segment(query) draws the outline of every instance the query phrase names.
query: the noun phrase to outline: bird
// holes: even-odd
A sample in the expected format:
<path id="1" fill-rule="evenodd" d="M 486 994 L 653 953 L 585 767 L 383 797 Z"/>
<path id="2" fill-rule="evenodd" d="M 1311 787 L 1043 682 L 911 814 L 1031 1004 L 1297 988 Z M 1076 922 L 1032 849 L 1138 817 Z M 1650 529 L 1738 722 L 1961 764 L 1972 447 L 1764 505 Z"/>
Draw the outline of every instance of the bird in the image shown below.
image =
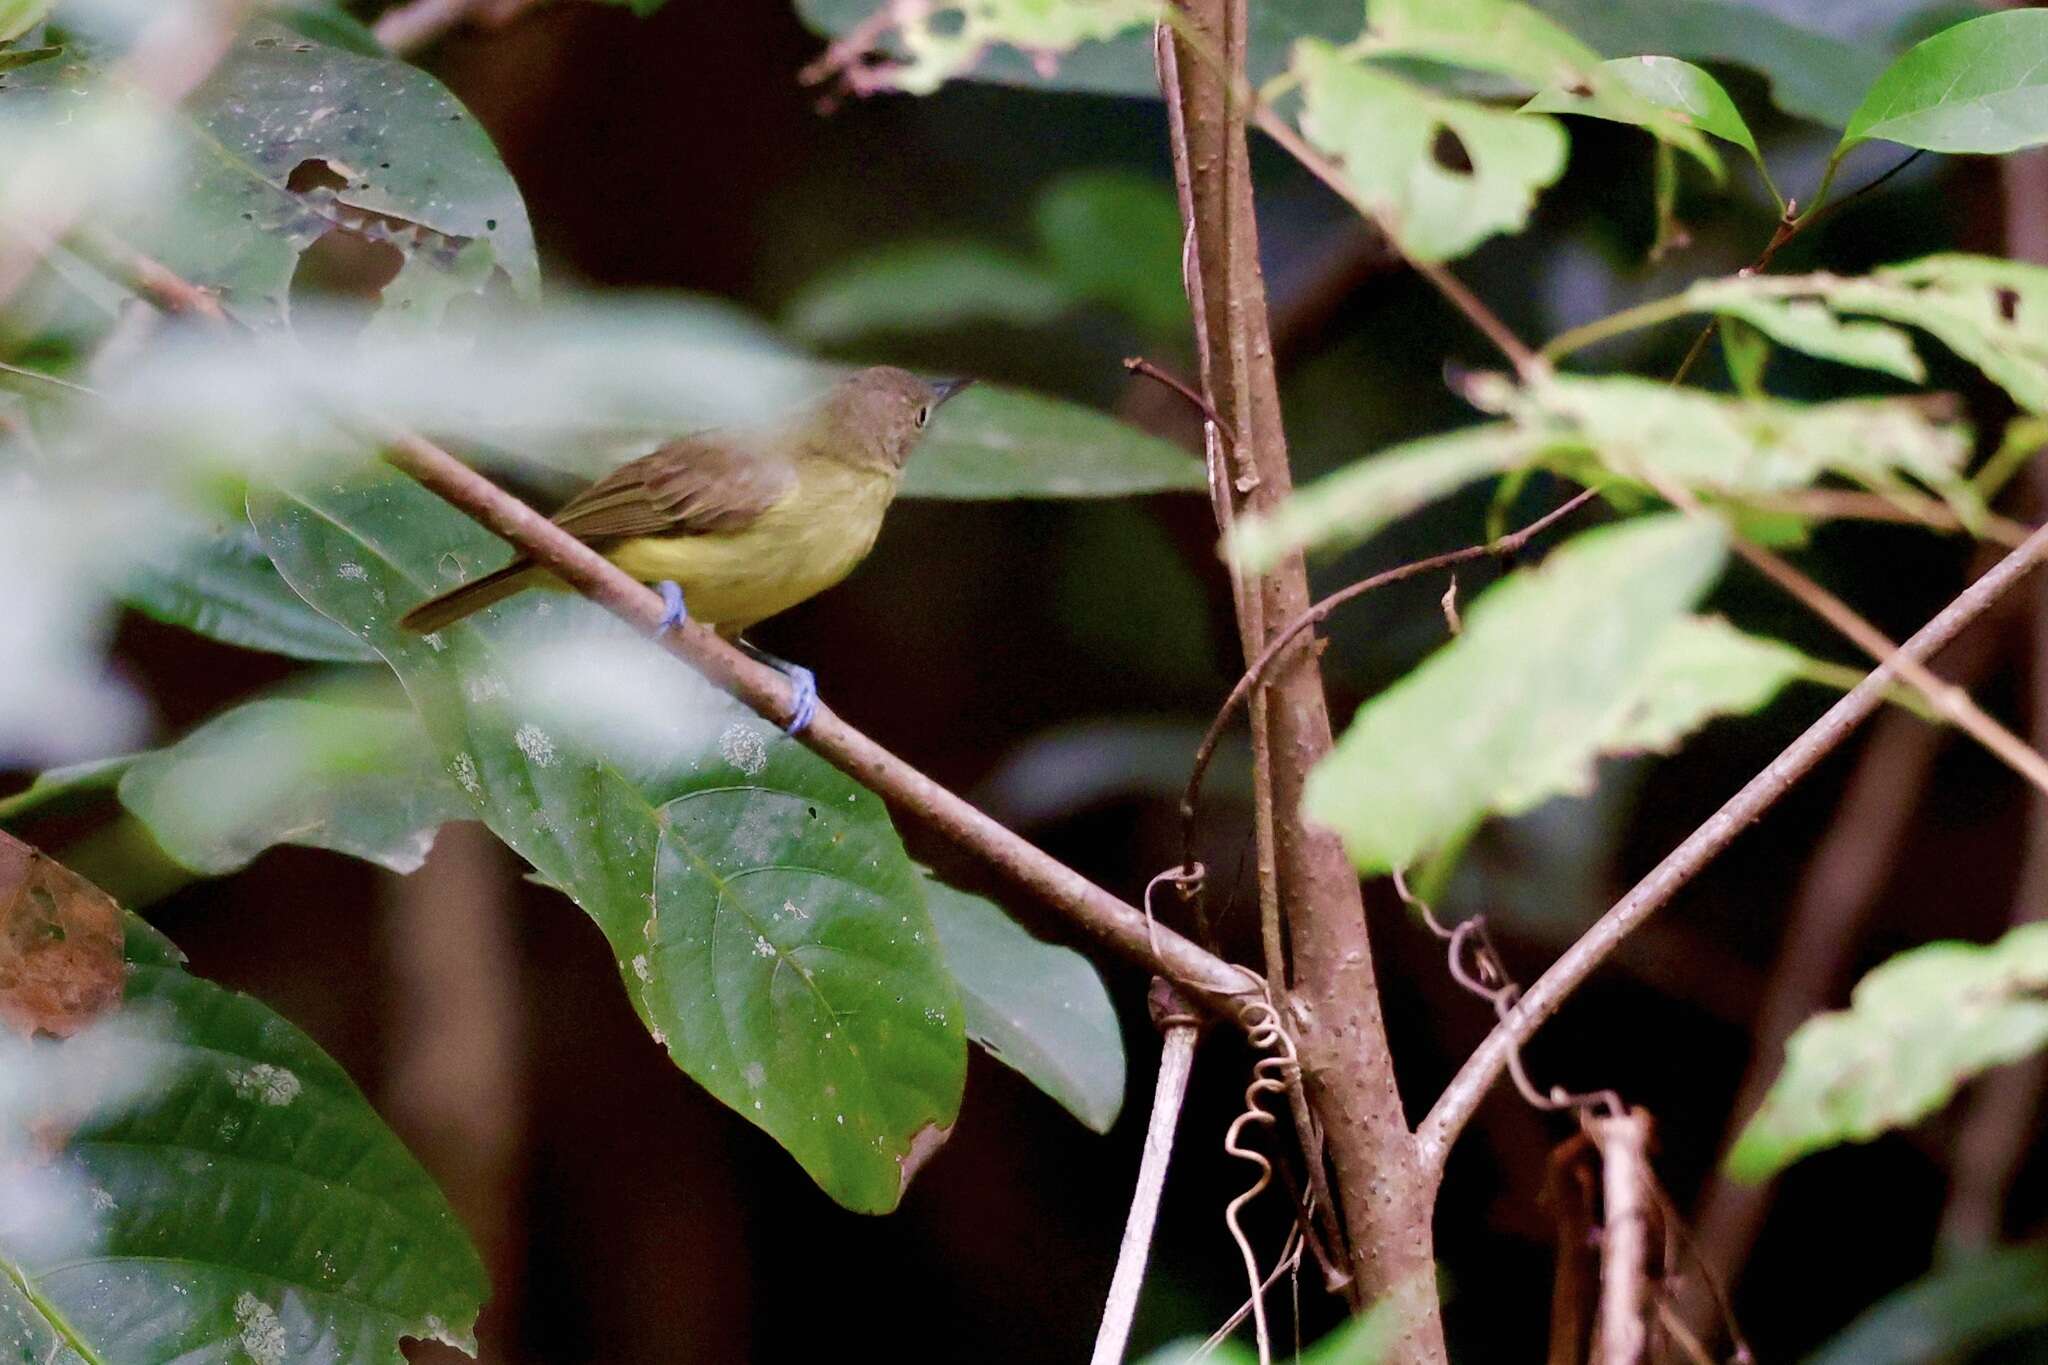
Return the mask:
<path id="1" fill-rule="evenodd" d="M 677 439 L 597 480 L 554 513 L 553 523 L 601 553 L 618 568 L 659 590 L 665 606 L 657 636 L 693 618 L 790 679 L 793 695 L 789 734 L 807 728 L 818 706 L 815 674 L 745 642 L 741 632 L 839 583 L 868 555 L 898 490 L 904 468 L 941 406 L 972 383 L 969 379 L 926 380 L 902 368 L 880 366 L 857 371 L 787 419 L 757 427 L 706 431 Z M 424 601 L 401 618 L 402 629 L 429 635 L 529 587 L 563 587 L 550 571 L 522 555 L 500 569 Z"/>

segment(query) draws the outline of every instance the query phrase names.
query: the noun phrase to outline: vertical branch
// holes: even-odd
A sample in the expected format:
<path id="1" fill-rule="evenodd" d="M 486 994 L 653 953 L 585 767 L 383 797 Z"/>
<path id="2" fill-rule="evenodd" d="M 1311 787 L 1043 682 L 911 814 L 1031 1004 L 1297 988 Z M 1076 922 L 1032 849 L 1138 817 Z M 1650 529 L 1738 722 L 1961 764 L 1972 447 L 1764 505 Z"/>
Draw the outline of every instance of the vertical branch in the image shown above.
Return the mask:
<path id="1" fill-rule="evenodd" d="M 1591 1133 L 1601 1152 L 1603 1208 L 1598 1365 L 1640 1365 L 1647 1348 L 1646 1316 L 1649 1305 L 1648 1255 L 1651 1218 L 1651 1176 L 1648 1163 L 1650 1124 L 1647 1112 L 1637 1109 L 1615 1117 L 1591 1120 Z"/>
<path id="2" fill-rule="evenodd" d="M 1306 1089 L 1327 1148 L 1355 1281 L 1364 1298 L 1399 1295 L 1403 1332 L 1394 1360 L 1441 1360 L 1443 1348 L 1434 1292 L 1430 1185 L 1420 1175 L 1394 1079 L 1357 877 L 1335 836 L 1307 826 L 1298 809 L 1309 769 L 1332 745 L 1316 650 L 1301 650 L 1275 667 L 1252 699 L 1260 830 L 1261 901 L 1271 908 L 1268 954 L 1291 950 L 1291 974 L 1269 963 L 1274 991 L 1289 982 L 1289 1026 L 1297 1037 Z M 1211 475 L 1219 520 L 1274 507 L 1291 489 L 1258 248 L 1244 111 L 1229 95 L 1243 80 L 1247 0 L 1185 0 L 1181 9 L 1191 37 L 1176 29 L 1161 51 L 1176 173 L 1189 240 L 1187 266 L 1205 396 L 1222 420 L 1210 433 Z M 1261 655 L 1273 629 L 1301 615 L 1310 605 L 1305 569 L 1298 554 L 1237 589 L 1241 639 L 1247 661 Z M 1203 58 L 1202 48 L 1222 56 L 1221 69 Z"/>

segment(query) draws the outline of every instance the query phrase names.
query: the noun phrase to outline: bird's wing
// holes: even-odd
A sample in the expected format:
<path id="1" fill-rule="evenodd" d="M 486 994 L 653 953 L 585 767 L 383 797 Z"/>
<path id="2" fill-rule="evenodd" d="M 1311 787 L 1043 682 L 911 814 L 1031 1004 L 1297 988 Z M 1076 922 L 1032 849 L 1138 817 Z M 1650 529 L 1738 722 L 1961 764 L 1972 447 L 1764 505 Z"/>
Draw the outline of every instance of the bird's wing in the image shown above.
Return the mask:
<path id="1" fill-rule="evenodd" d="M 727 438 L 709 433 L 677 440 L 606 475 L 568 503 L 552 518 L 557 525 L 586 541 L 645 535 L 687 535 L 739 531 L 775 504 L 795 485 L 795 475 L 785 462 L 759 456 Z"/>

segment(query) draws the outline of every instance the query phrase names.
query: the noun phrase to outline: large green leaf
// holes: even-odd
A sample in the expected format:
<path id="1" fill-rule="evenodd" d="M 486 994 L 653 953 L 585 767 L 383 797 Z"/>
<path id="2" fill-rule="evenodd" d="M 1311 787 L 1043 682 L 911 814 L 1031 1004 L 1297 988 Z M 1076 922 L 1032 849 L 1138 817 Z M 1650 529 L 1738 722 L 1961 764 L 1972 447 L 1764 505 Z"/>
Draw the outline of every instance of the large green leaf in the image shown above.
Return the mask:
<path id="1" fill-rule="evenodd" d="M 1081 953 L 1035 940 L 995 905 L 927 877 L 924 895 L 950 969 L 962 992 L 968 1035 L 997 1059 L 1020 1073 L 1091 1129 L 1106 1133 L 1115 1122 L 1125 1097 L 1125 1054 L 1115 1011 L 1096 968 Z"/>
<path id="2" fill-rule="evenodd" d="M 142 544 L 121 585 L 124 601 L 148 616 L 227 643 L 313 661 L 358 662 L 376 659 L 376 653 L 312 608 L 286 585 L 266 556 L 244 514 L 238 510 L 232 516 L 184 528 L 172 543 Z"/>
<path id="3" fill-rule="evenodd" d="M 11 42 L 45 19 L 55 0 L 0 0 L 0 43 Z"/>
<path id="4" fill-rule="evenodd" d="M 1501 111 L 1470 101 L 1444 97 L 1350 56 L 1328 43 L 1306 40 L 1296 46 L 1293 70 L 1302 84 L 1302 134 L 1341 167 L 1360 204 L 1411 258 L 1440 262 L 1465 253 L 1492 235 L 1519 230 L 1526 223 L 1538 190 L 1554 182 L 1565 166 L 1567 143 L 1562 127 L 1546 116 Z"/>
<path id="5" fill-rule="evenodd" d="M 1642 56 L 1608 60 L 1597 68 L 1608 78 L 1629 90 L 1642 104 L 1658 112 L 1664 120 L 1679 119 L 1685 125 L 1738 146 L 1748 154 L 1768 181 L 1769 175 L 1752 131 L 1724 87 L 1712 75 L 1692 64 L 1672 57 Z M 1522 107 L 1525 111 L 1576 114 L 1644 127 L 1640 111 L 1560 84 L 1542 90 Z M 1700 158 L 1719 176 L 1718 158 Z M 1648 130 L 1658 132 L 1662 123 L 1651 123 Z"/>
<path id="6" fill-rule="evenodd" d="M 73 1237 L 8 1243 L 0 1252 L 0 1344 L 35 1352 L 19 1359 L 107 1362 L 191 1360 L 401 1362 L 400 1338 L 436 1339 L 474 1352 L 473 1325 L 488 1287 L 480 1261 L 439 1191 L 339 1067 L 302 1033 L 258 1002 L 186 974 L 162 938 L 130 918 L 126 1005 L 113 1024 L 130 1030 L 124 1064 L 150 1079 L 138 1103 L 104 1104 L 75 1131 L 57 1169 L 84 1198 Z M 75 1047 L 80 1064 L 107 1042 L 85 1033 L 51 1047 L 59 1066 Z"/>
<path id="7" fill-rule="evenodd" d="M 1664 641 L 1721 571 L 1724 549 L 1716 527 L 1678 514 L 1664 514 L 1584 533 L 1553 552 L 1541 566 L 1512 574 L 1480 595 L 1467 611 L 1460 636 L 1361 708 L 1331 754 L 1311 773 L 1303 804 L 1310 818 L 1339 832 L 1357 867 L 1368 873 L 1412 866 L 1488 814 L 1525 811 L 1550 796 L 1590 790 L 1594 761 L 1638 710 Z"/>
<path id="8" fill-rule="evenodd" d="M 1019 390 L 979 384 L 948 404 L 906 469 L 901 491 L 903 496 L 959 499 L 1104 497 L 1167 491 L 1199 491 L 1207 487 L 1203 465 L 1181 448 L 1093 410 Z"/>
<path id="9" fill-rule="evenodd" d="M 1900 954 L 1868 974 L 1854 989 L 1850 1009 L 1816 1016 L 1800 1026 L 1788 1042 L 1783 1070 L 1726 1159 L 1730 1173 L 1742 1180 L 1762 1180 L 1810 1152 L 1849 1141 L 1862 1141 L 1915 1122 L 1945 1104 L 1963 1082 L 1984 1070 L 2023 1058 L 2048 1044 L 2048 923 L 2014 928 L 1993 945 L 1940 942 Z"/>
<path id="10" fill-rule="evenodd" d="M 394 57 L 365 55 L 317 40 L 260 15 L 242 27 L 226 59 L 174 119 L 176 164 L 165 176 L 173 191 L 121 209 L 104 225 L 198 284 L 218 290 L 229 309 L 255 323 L 283 318 L 298 258 L 317 238 L 339 228 L 397 247 L 415 273 L 446 274 L 460 286 L 437 294 L 438 301 L 480 289 L 499 269 L 522 296 L 538 293 L 538 265 L 528 218 L 516 187 L 479 124 L 436 79 Z M 75 44 L 64 61 L 42 63 L 13 72 L 0 93 L 0 125 L 88 104 L 108 79 L 100 54 Z"/>
<path id="11" fill-rule="evenodd" d="M 196 729 L 175 745 L 133 760 L 119 782 L 120 799 L 173 859 L 201 875 L 221 875 L 238 869 L 279 842 L 333 849 L 405 874 L 422 865 L 440 823 L 471 815 L 471 807 L 437 759 L 415 713 L 398 698 L 379 699 L 336 689 L 326 696 L 265 698 L 237 706 Z"/>
<path id="12" fill-rule="evenodd" d="M 1945 1266 L 1891 1294 L 1864 1312 L 1807 1359 L 1804 1365 L 1918 1365 L 1931 1361 L 1972 1359 L 1983 1349 L 2019 1332 L 2048 1324 L 2048 1248 L 2018 1247 L 1985 1252 Z"/>
<path id="13" fill-rule="evenodd" d="M 2005 153 L 2048 141 L 2048 13 L 2022 7 L 1965 21 L 1928 38 L 1905 53 L 1878 78 L 1848 121 L 1840 146 L 1840 152 L 1868 139 L 1881 139 L 1913 147 L 1952 153 Z"/>
<path id="14" fill-rule="evenodd" d="M 667 655 L 580 600 L 533 593 L 425 639 L 398 631 L 396 618 L 428 593 L 505 561 L 505 547 L 421 488 L 389 473 L 257 496 L 251 510 L 271 554 L 295 589 L 383 653 L 407 688 L 448 771 L 494 831 L 586 910 L 608 938 L 634 1006 L 680 1067 L 787 1148 L 833 1197 L 852 1208 L 882 1212 L 898 1202 L 914 1138 L 954 1121 L 965 1071 L 962 1008 L 941 959 L 918 879 L 879 801 Z"/>

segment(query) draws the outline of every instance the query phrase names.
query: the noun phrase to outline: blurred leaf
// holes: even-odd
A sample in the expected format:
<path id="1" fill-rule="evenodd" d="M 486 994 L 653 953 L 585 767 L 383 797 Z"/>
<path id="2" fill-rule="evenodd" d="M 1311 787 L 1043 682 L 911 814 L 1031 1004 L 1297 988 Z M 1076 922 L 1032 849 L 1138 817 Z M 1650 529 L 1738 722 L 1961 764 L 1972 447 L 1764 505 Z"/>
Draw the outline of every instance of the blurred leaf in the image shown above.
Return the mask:
<path id="1" fill-rule="evenodd" d="M 0 0 L 0 43 L 9 42 L 19 37 L 44 19 L 51 9 L 54 0 Z"/>
<path id="2" fill-rule="evenodd" d="M 605 2 L 623 6 L 630 9 L 637 16 L 645 17 L 657 12 L 668 0 L 605 0 Z"/>
<path id="3" fill-rule="evenodd" d="M 1077 172 L 1057 179 L 1040 195 L 1033 211 L 1040 249 L 1032 261 L 976 243 L 907 242 L 852 260 L 808 282 L 787 310 L 791 330 L 812 342 L 833 342 L 877 332 L 947 329 L 983 319 L 1025 327 L 1041 325 L 1091 301 L 1118 310 L 1148 336 L 1184 336 L 1189 316 L 1181 282 L 1181 227 L 1173 192 L 1147 177 L 1116 171 Z"/>
<path id="4" fill-rule="evenodd" d="M 1752 132 L 1722 85 L 1704 69 L 1672 57 L 1641 56 L 1609 60 L 1598 69 L 1666 118 L 1679 118 L 1694 129 L 1732 143 L 1748 153 L 1768 182 L 1769 174 Z M 1561 84 L 1541 91 L 1522 107 L 1525 111 L 1576 114 L 1631 124 L 1638 122 L 1632 110 L 1616 102 L 1578 94 Z M 1719 177 L 1718 160 L 1700 159 Z"/>
<path id="5" fill-rule="evenodd" d="M 489 827 L 589 913 L 606 935 L 635 1008 L 681 1068 L 787 1148 L 833 1198 L 856 1210 L 883 1212 L 897 1203 L 915 1140 L 955 1120 L 965 1069 L 962 1010 L 940 955 L 917 877 L 879 801 L 680 664 L 580 599 L 530 593 L 425 639 L 400 632 L 396 619 L 421 597 L 507 559 L 503 544 L 416 484 L 384 471 L 252 499 L 252 517 L 291 585 L 379 650 L 403 680 L 447 769 Z"/>
<path id="6" fill-rule="evenodd" d="M 1725 550 L 1716 527 L 1678 514 L 1663 514 L 1586 532 L 1557 549 L 1538 568 L 1516 571 L 1481 594 L 1466 611 L 1462 634 L 1361 708 L 1334 750 L 1310 775 L 1303 805 L 1310 818 L 1339 832 L 1360 871 L 1374 873 L 1408 867 L 1488 813 L 1515 814 L 1551 796 L 1589 790 L 1594 762 L 1610 736 L 1625 732 L 1666 638 L 1719 574 Z"/>
<path id="7" fill-rule="evenodd" d="M 0 801 L 0 822 L 12 821 L 40 807 L 97 791 L 112 791 L 138 755 L 121 755 L 47 770 L 37 775 L 28 787 Z"/>
<path id="8" fill-rule="evenodd" d="M 2022 1059 L 2048 1042 L 2048 923 L 2017 927 L 1991 946 L 1944 941 L 1899 954 L 1865 976 L 1852 993 L 1850 1009 L 1813 1016 L 1788 1040 L 1784 1068 L 1726 1158 L 1728 1173 L 1745 1182 L 1765 1179 L 1810 1152 L 1912 1124 L 1944 1105 L 1962 1083 L 1986 1069 Z"/>
<path id="9" fill-rule="evenodd" d="M 1109 306 L 1129 317 L 1147 336 L 1184 337 L 1190 314 L 1182 282 L 1182 226 L 1173 190 L 1149 177 L 1110 170 L 1067 174 L 1051 184 L 1036 204 L 1035 221 L 1043 254 L 1053 274 L 1077 297 Z"/>
<path id="10" fill-rule="evenodd" d="M 156 620 L 185 627 L 222 642 L 313 661 L 357 662 L 375 660 L 377 654 L 303 601 L 279 576 L 242 512 L 207 525 L 195 523 L 172 545 L 144 546 L 137 562 L 131 565 L 121 588 L 126 603 Z"/>
<path id="11" fill-rule="evenodd" d="M 538 292 L 538 267 L 528 219 L 518 191 L 480 126 L 433 77 L 393 57 L 366 56 L 316 40 L 268 18 L 257 17 L 244 26 L 220 68 L 182 107 L 175 193 L 112 216 L 103 226 L 161 260 L 189 281 L 220 291 L 226 307 L 254 324 L 281 321 L 288 310 L 290 284 L 300 255 L 329 230 L 348 230 L 388 243 L 429 271 L 459 273 L 477 258 L 464 250 L 479 242 L 516 292 L 530 298 Z M 0 99 L 0 115 L 76 104 L 107 77 L 98 53 L 73 48 L 65 61 L 27 67 L 11 77 Z"/>
<path id="12" fill-rule="evenodd" d="M 935 3 L 892 7 L 888 0 L 797 0 L 798 14 L 817 31 L 839 37 L 877 21 L 873 41 L 897 58 L 886 66 L 864 68 L 863 79 L 874 87 L 927 95 L 950 79 L 981 71 L 986 79 L 1022 80 L 1027 71 L 1046 83 L 1059 73 L 1063 56 L 1088 40 L 1108 39 L 1144 29 L 1142 52 L 1149 53 L 1150 29 L 1160 11 L 1160 0 L 1092 0 L 1088 3 L 1048 3 L 1044 0 L 939 0 Z M 1084 85 L 1061 87 L 1099 89 L 1107 78 L 1113 87 L 1104 93 L 1143 93 L 1129 88 L 1132 43 L 1116 43 L 1093 62 L 1081 62 Z M 1147 54 L 1141 68 L 1150 73 L 1151 61 Z"/>
<path id="13" fill-rule="evenodd" d="M 1988 1251 L 1944 1267 L 1880 1300 L 1806 1359 L 1805 1365 L 1919 1365 L 1923 1362 L 1974 1358 L 1979 1351 L 2019 1332 L 2048 1324 L 2048 1248 L 2026 1247 Z"/>
<path id="14" fill-rule="evenodd" d="M 1540 189 L 1555 181 L 1565 166 L 1567 143 L 1562 127 L 1547 117 L 1499 111 L 1477 103 L 1443 97 L 1349 57 L 1329 44 L 1307 40 L 1296 47 L 1294 69 L 1302 84 L 1301 130 L 1311 143 L 1338 162 L 1363 205 L 1410 258 L 1439 262 L 1459 256 L 1493 235 L 1522 229 Z"/>
<path id="15" fill-rule="evenodd" d="M 62 1161 L 88 1188 L 95 1231 L 86 1246 L 0 1250 L 0 1283 L 14 1288 L 15 1325 L 0 1327 L 0 1341 L 66 1342 L 83 1360 L 201 1360 L 400 1362 L 400 1338 L 436 1339 L 474 1354 L 473 1326 L 488 1287 L 481 1263 L 439 1191 L 338 1066 L 297 1029 L 259 1003 L 188 975 L 165 960 L 167 944 L 131 917 L 125 1007 L 120 1017 L 145 1029 L 150 1090 L 138 1106 L 118 1106 L 89 1118 L 70 1140 Z"/>
<path id="16" fill-rule="evenodd" d="M 1569 473 L 1581 456 L 1614 475 L 1640 480 L 1651 474 L 1709 493 L 1736 495 L 1802 487 L 1829 473 L 1881 491 L 1899 488 L 1905 475 L 1942 495 L 1967 519 L 1979 504 L 1959 473 L 1970 448 L 1969 432 L 1949 412 L 1916 398 L 1839 400 L 1814 404 L 1728 398 L 1634 377 L 1560 377 L 1521 388 L 1504 379 L 1479 378 L 1466 383 L 1466 396 L 1484 409 L 1505 414 L 1547 440 L 1544 461 Z"/>
<path id="17" fill-rule="evenodd" d="M 791 331 L 813 343 L 832 343 L 876 333 L 947 329 L 985 320 L 1029 327 L 1054 320 L 1076 302 L 1064 285 L 1038 265 L 978 244 L 927 242 L 888 247 L 845 263 L 809 281 L 792 301 L 786 314 Z"/>
<path id="18" fill-rule="evenodd" d="M 1125 1054 L 1115 1011 L 1097 969 L 1083 954 L 1034 939 L 993 903 L 950 887 L 926 875 L 923 892 L 949 969 L 960 988 L 968 1036 L 997 1060 L 1017 1071 L 1089 1128 L 1103 1134 L 1114 1125 L 1125 1096 Z"/>
<path id="19" fill-rule="evenodd" d="M 73 1035 L 120 1002 L 123 984 L 121 909 L 104 891 L 29 845 L 0 832 L 0 1024 L 26 1036 L 42 1032 L 59 1038 Z"/>
<path id="20" fill-rule="evenodd" d="M 1844 689 L 1854 686 L 1863 676 L 1860 670 L 1824 664 L 1782 642 L 1744 633 L 1719 617 L 1684 617 L 1662 635 L 1641 672 L 1625 705 L 1609 718 L 1599 738 L 1602 753 L 1672 752 L 1682 740 L 1716 717 L 1752 714 L 1766 706 L 1788 683 L 1803 681 Z"/>
<path id="21" fill-rule="evenodd" d="M 978 385 L 950 402 L 905 470 L 901 496 L 963 499 L 1111 497 L 1141 493 L 1206 490 L 1206 475 L 1201 462 L 1177 446 L 1093 410 L 1026 392 L 992 385 Z"/>
<path id="22" fill-rule="evenodd" d="M 330 696 L 252 700 L 214 718 L 171 747 L 136 758 L 119 784 L 120 799 L 175 861 L 196 872 L 213 877 L 236 871 L 275 844 L 288 843 L 343 852 L 404 874 L 422 865 L 441 823 L 473 814 L 470 803 L 447 776 L 414 712 L 395 696 L 384 703 L 336 691 Z"/>
<path id="23" fill-rule="evenodd" d="M 1916 148 L 1953 153 L 2006 153 L 2048 141 L 2048 13 L 2021 8 L 1975 18 L 1940 32 L 1908 50 L 1878 78 L 1848 121 L 1836 157 L 1862 141 L 1877 138 Z"/>
<path id="24" fill-rule="evenodd" d="M 1345 467 L 1298 490 L 1268 517 L 1240 519 L 1228 544 L 1231 555 L 1250 572 L 1261 572 L 1297 548 L 1334 549 L 1362 543 L 1383 527 L 1482 478 L 1526 465 L 1542 447 L 1540 439 L 1510 423 L 1491 423 L 1404 443 Z"/>
<path id="25" fill-rule="evenodd" d="M 1732 277 L 1700 283 L 1686 292 L 1696 312 L 1711 312 L 1738 319 L 1780 344 L 1813 356 L 1884 373 L 1915 383 L 1925 382 L 1925 368 L 1906 333 L 1883 323 L 1843 322 L 1825 303 L 1817 299 L 1772 297 L 1747 288 L 1747 279 Z"/>
<path id="26" fill-rule="evenodd" d="M 1724 318 L 1717 332 L 1721 352 L 1733 389 L 1742 398 L 1756 400 L 1768 397 L 1763 382 L 1772 350 L 1770 340 L 1761 330 L 1738 318 Z"/>

